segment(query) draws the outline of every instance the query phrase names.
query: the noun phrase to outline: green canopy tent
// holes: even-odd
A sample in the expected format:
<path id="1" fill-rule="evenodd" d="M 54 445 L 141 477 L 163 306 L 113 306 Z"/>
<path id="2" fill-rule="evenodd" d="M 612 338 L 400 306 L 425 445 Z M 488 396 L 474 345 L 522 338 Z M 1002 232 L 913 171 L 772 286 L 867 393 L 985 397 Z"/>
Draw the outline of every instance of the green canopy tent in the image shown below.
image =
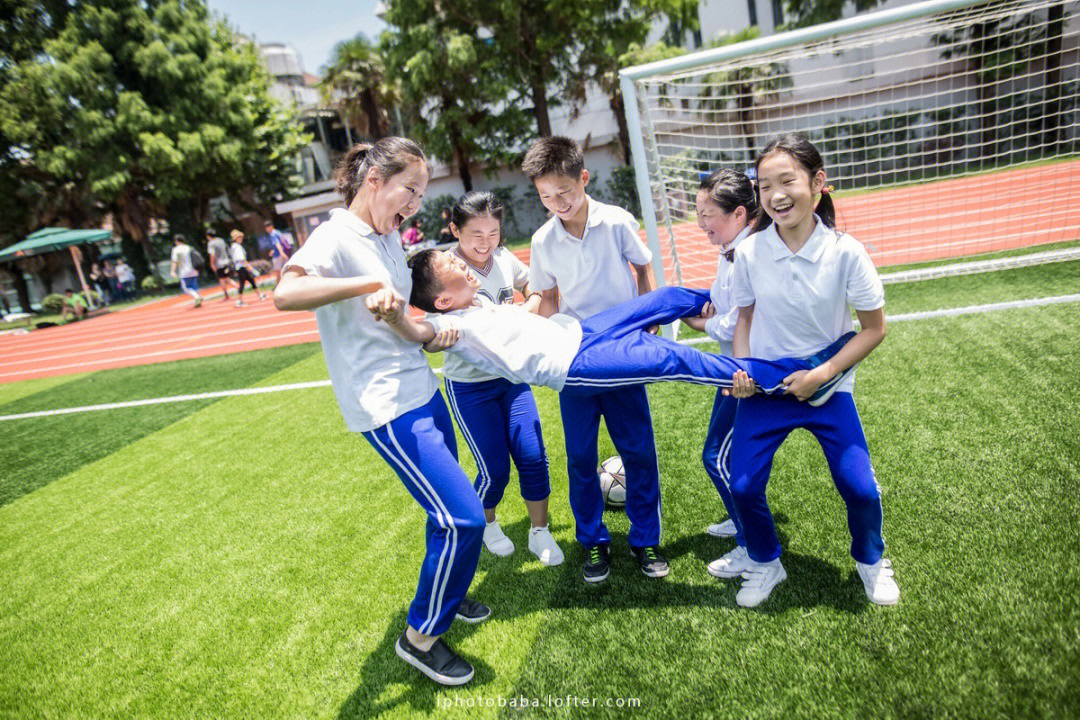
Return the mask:
<path id="1" fill-rule="evenodd" d="M 83 291 L 91 308 L 93 308 L 93 301 L 82 270 L 78 251 L 75 246 L 111 240 L 111 234 L 108 230 L 92 229 L 81 229 L 55 228 L 44 228 L 33 233 L 22 241 L 0 251 L 0 262 L 11 261 L 16 259 L 70 248 L 73 260 Z"/>

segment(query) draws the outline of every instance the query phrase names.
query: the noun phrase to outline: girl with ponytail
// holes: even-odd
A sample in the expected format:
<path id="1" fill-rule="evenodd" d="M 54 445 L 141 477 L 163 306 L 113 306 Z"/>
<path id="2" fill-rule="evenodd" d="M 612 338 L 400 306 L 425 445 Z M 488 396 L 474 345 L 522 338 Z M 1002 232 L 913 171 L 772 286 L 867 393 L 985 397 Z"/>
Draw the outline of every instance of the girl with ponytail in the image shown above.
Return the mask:
<path id="1" fill-rule="evenodd" d="M 404 304 L 412 290 L 412 279 L 397 228 L 418 211 L 430 177 L 423 151 L 413 140 L 390 136 L 371 144 L 357 144 L 345 155 L 338 169 L 337 188 L 347 208 L 334 210 L 284 266 L 281 280 L 274 292 L 274 302 L 279 310 L 314 310 L 332 386 L 348 430 L 361 433 L 388 464 L 427 514 L 426 553 L 421 565 L 417 590 L 408 612 L 406 628 L 394 644 L 397 655 L 439 684 L 460 686 L 473 678 L 473 667 L 439 639 L 455 618 L 477 623 L 489 617 L 491 609 L 464 596 L 475 574 L 485 523 L 483 507 L 467 476 L 458 464 L 453 425 L 435 377 L 419 345 L 401 339 L 366 308 L 366 297 L 378 290 Z M 386 478 L 356 477 L 357 488 Z M 431 343 L 427 349 L 444 349 Z"/>
<path id="2" fill-rule="evenodd" d="M 809 371 L 800 371 L 784 379 L 788 394 L 765 404 L 756 396 L 741 398 L 730 442 L 730 490 L 746 545 L 747 561 L 736 603 L 748 607 L 760 604 L 787 575 L 780 561 L 781 550 L 765 494 L 774 455 L 789 433 L 798 428 L 808 429 L 821 444 L 836 486 L 846 505 L 852 555 L 869 601 L 880 605 L 897 604 L 900 594 L 889 560 L 884 557 L 881 497 L 859 415 L 853 399 L 854 369 L 885 337 L 884 294 L 882 283 L 863 245 L 849 235 L 835 231 L 835 213 L 820 152 L 803 136 L 789 133 L 770 142 L 755 161 L 761 214 L 754 234 L 741 243 L 735 257 L 733 297 L 739 308 L 733 343 L 735 355 L 773 359 L 786 356 L 805 356 L 829 345 L 853 329 L 851 310 L 856 312 L 861 328 L 834 357 Z M 812 397 L 826 399 L 817 406 L 805 402 Z"/>
<path id="3" fill-rule="evenodd" d="M 720 168 L 700 183 L 697 199 L 697 224 L 712 245 L 719 248 L 717 275 L 710 291 L 711 302 L 706 306 L 700 318 L 683 319 L 689 326 L 706 333 L 720 344 L 722 354 L 731 355 L 735 328 L 739 310 L 732 298 L 734 259 L 737 248 L 750 234 L 761 213 L 754 187 L 745 173 Z M 716 488 L 729 515 L 729 520 L 707 526 L 707 533 L 720 537 L 735 537 L 736 548 L 709 563 L 707 569 L 714 576 L 723 578 L 740 576 L 748 561 L 745 548 L 745 541 L 729 489 L 729 457 L 732 451 L 730 440 L 740 398 L 754 391 L 754 383 L 743 373 L 737 373 L 731 391 L 717 390 L 702 453 L 704 468 Z"/>

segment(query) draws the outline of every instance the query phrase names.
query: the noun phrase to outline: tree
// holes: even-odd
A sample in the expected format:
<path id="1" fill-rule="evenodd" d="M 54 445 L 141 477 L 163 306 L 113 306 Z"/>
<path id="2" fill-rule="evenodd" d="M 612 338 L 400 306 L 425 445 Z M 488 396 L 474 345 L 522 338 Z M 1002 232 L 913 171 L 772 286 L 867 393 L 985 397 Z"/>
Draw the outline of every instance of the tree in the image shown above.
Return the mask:
<path id="1" fill-rule="evenodd" d="M 153 257 L 148 234 L 150 218 L 162 216 L 171 203 L 189 204 L 194 224 L 205 221 L 210 199 L 228 191 L 232 198 L 248 187 L 265 202 L 288 193 L 297 185 L 294 156 L 307 141 L 291 114 L 268 96 L 269 78 L 253 45 L 240 41 L 223 23 L 211 21 L 203 0 L 113 0 L 107 3 L 70 5 L 61 21 L 47 25 L 40 53 L 18 59 L 0 93 L 0 131 L 21 163 L 65 196 L 92 198 L 96 208 L 111 212 L 119 232 Z M 67 216 L 66 223 L 76 228 L 81 219 Z"/>
<path id="2" fill-rule="evenodd" d="M 379 50 L 364 34 L 360 33 L 351 39 L 340 42 L 334 48 L 331 60 L 322 70 L 323 76 L 320 86 L 325 102 L 337 108 L 352 144 L 351 128 L 356 128 L 359 135 L 375 140 L 388 135 L 391 123 L 388 109 L 399 100 L 396 86 L 387 81 L 385 64 Z"/>
<path id="3" fill-rule="evenodd" d="M 843 9 L 849 0 L 784 0 L 783 5 L 786 28 L 800 28 L 841 19 Z M 855 12 L 860 12 L 874 8 L 881 4 L 884 0 L 853 0 Z"/>
<path id="4" fill-rule="evenodd" d="M 391 77 L 401 83 L 404 104 L 416 107 L 417 117 L 409 132 L 435 158 L 455 165 L 466 192 L 473 188 L 470 165 L 474 160 L 492 169 L 511 161 L 520 145 L 529 138 L 528 117 L 511 99 L 512 91 L 506 80 L 505 61 L 496 51 L 495 45 L 480 38 L 479 27 L 470 12 L 458 12 L 458 4 L 424 0 L 391 0 L 387 5 L 386 22 L 397 30 L 383 34 L 381 42 Z"/>
<path id="5" fill-rule="evenodd" d="M 624 33 L 597 40 L 587 45 L 581 61 L 581 72 L 578 76 L 578 84 L 569 94 L 573 101 L 580 102 L 584 100 L 588 82 L 595 82 L 605 94 L 618 126 L 619 142 L 623 161 L 627 166 L 632 163 L 629 132 L 626 122 L 625 105 L 618 73 L 621 68 L 653 62 L 678 56 L 687 53 L 684 48 L 670 46 L 661 41 L 649 46 L 641 46 L 648 29 L 638 32 L 628 26 Z"/>
<path id="6" fill-rule="evenodd" d="M 752 162 L 756 154 L 754 115 L 755 107 L 774 98 L 780 91 L 791 86 L 791 79 L 787 64 L 770 62 L 763 64 L 740 63 L 728 69 L 711 73 L 703 80 L 705 88 L 700 98 L 705 99 L 715 94 L 712 88 L 718 88 L 719 95 L 733 100 L 736 107 L 737 123 L 743 137 L 746 154 L 746 162 Z M 759 28 L 751 26 L 737 33 L 722 35 L 712 43 L 710 47 L 719 47 L 753 40 L 761 34 Z"/>
<path id="7" fill-rule="evenodd" d="M 1005 84 L 1009 79 L 1027 72 L 1029 63 L 1050 53 L 1044 78 L 1048 82 L 1060 78 L 1054 63 L 1060 63 L 1060 17 L 1051 6 L 1047 24 L 1043 24 L 1035 14 L 1030 12 L 1021 15 L 1002 18 L 992 15 L 934 35 L 931 41 L 943 47 L 940 54 L 943 59 L 965 58 L 974 75 L 977 104 L 977 122 L 980 129 L 978 152 L 980 158 L 993 159 L 998 155 L 998 143 L 1026 142 L 1025 118 L 1021 117 L 1018 129 L 1013 115 L 1015 102 L 1028 103 L 1028 94 L 1017 95 L 1008 93 Z M 975 10 L 993 7 L 994 3 L 976 6 Z M 1047 98 L 1053 104 L 1053 98 L 1048 86 Z M 1005 90 L 1004 97 L 997 98 L 999 89 Z M 955 17 L 952 12 L 942 20 Z M 971 13 L 972 9 L 957 12 Z"/>

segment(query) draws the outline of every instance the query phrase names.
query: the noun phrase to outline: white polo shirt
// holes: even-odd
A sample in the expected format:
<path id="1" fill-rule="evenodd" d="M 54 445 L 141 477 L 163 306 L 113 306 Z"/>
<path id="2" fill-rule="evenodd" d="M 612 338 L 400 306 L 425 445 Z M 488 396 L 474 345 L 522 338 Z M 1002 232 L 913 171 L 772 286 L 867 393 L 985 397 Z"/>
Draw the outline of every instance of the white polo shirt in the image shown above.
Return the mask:
<path id="1" fill-rule="evenodd" d="M 438 382 L 427 361 L 419 344 L 403 340 L 365 309 L 366 295 L 321 306 L 315 310 L 325 359 L 336 397 L 348 430 L 356 432 L 365 432 L 379 427 L 409 411 L 425 405 L 437 391 Z M 284 267 L 298 266 L 312 276 L 340 278 L 368 275 L 377 277 L 388 283 L 406 299 L 411 295 L 412 281 L 398 234 L 380 235 L 356 216 L 343 209 L 331 210 L 330 220 L 319 225 Z"/>
<path id="2" fill-rule="evenodd" d="M 191 254 L 192 248 L 185 243 L 180 245 L 174 245 L 171 254 L 171 262 L 176 264 L 176 273 L 178 277 L 185 278 L 196 277 L 198 274 L 193 265 Z"/>
<path id="3" fill-rule="evenodd" d="M 549 387 L 557 391 L 562 389 L 571 364 L 580 347 L 582 335 L 581 327 L 577 320 L 561 314 L 546 318 L 529 312 L 521 305 L 496 305 L 486 298 L 478 295 L 474 306 L 465 310 L 440 315 L 434 314 L 425 319 L 438 331 L 453 328 L 460 331 L 460 340 L 446 351 L 448 358 L 454 356 L 486 376 L 502 377 L 513 382 Z"/>
<path id="4" fill-rule="evenodd" d="M 567 232 L 561 220 L 553 216 L 532 235 L 529 286 L 534 291 L 543 291 L 557 286 L 561 297 L 560 312 L 581 320 L 633 298 L 638 294 L 635 276 L 628 263 L 643 265 L 652 261 L 651 252 L 638 235 L 638 224 L 630 213 L 619 207 L 598 202 L 588 196 L 588 216 L 581 240 Z"/>
<path id="5" fill-rule="evenodd" d="M 732 298 L 732 288 L 734 276 L 734 263 L 727 261 L 724 250 L 719 254 L 716 279 L 710 290 L 710 299 L 716 311 L 716 315 L 706 321 L 705 332 L 721 345 L 721 354 L 733 356 L 732 342 L 739 312 L 739 308 Z M 752 233 L 751 228 L 748 224 L 729 244 L 725 250 L 733 250 L 747 237 Z"/>
<path id="6" fill-rule="evenodd" d="M 884 306 L 884 289 L 880 278 L 863 245 L 851 236 L 828 228 L 815 216 L 817 223 L 810 237 L 797 254 L 792 254 L 777 233 L 775 224 L 743 241 L 735 257 L 733 299 L 738 306 L 755 305 L 749 340 L 751 356 L 767 359 L 808 356 L 822 349 L 853 328 L 850 308 L 861 311 L 876 310 Z M 854 385 L 854 375 L 837 389 L 843 392 L 852 392 Z"/>
<path id="7" fill-rule="evenodd" d="M 514 304 L 514 290 L 522 290 L 528 282 L 529 270 L 513 253 L 499 246 L 489 258 L 486 268 L 478 268 L 469 263 L 470 270 L 480 281 L 480 287 L 477 292 L 478 296 L 486 298 L 496 304 Z M 499 376 L 481 372 L 475 367 L 464 362 L 455 354 L 447 354 L 443 367 L 443 375 L 452 380 L 462 382 L 478 382 L 494 379 Z M 456 246 L 452 252 L 465 259 Z"/>

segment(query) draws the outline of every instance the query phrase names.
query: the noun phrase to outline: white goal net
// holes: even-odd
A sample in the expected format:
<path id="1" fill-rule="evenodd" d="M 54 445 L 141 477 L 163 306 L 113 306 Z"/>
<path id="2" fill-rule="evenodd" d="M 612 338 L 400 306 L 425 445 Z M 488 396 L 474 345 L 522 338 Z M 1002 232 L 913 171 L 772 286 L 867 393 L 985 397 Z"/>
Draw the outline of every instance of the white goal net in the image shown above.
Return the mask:
<path id="1" fill-rule="evenodd" d="M 667 283 L 707 286 L 715 270 L 716 254 L 696 226 L 695 196 L 702 177 L 716 168 L 752 169 L 756 153 L 774 136 L 792 131 L 804 134 L 820 149 L 837 206 L 838 226 L 863 241 L 879 268 L 1080 239 L 1080 136 L 1077 105 L 1080 64 L 1080 3 L 1045 0 L 938 0 L 883 11 L 624 70 L 621 74 L 643 215 L 650 243 L 661 259 Z"/>

